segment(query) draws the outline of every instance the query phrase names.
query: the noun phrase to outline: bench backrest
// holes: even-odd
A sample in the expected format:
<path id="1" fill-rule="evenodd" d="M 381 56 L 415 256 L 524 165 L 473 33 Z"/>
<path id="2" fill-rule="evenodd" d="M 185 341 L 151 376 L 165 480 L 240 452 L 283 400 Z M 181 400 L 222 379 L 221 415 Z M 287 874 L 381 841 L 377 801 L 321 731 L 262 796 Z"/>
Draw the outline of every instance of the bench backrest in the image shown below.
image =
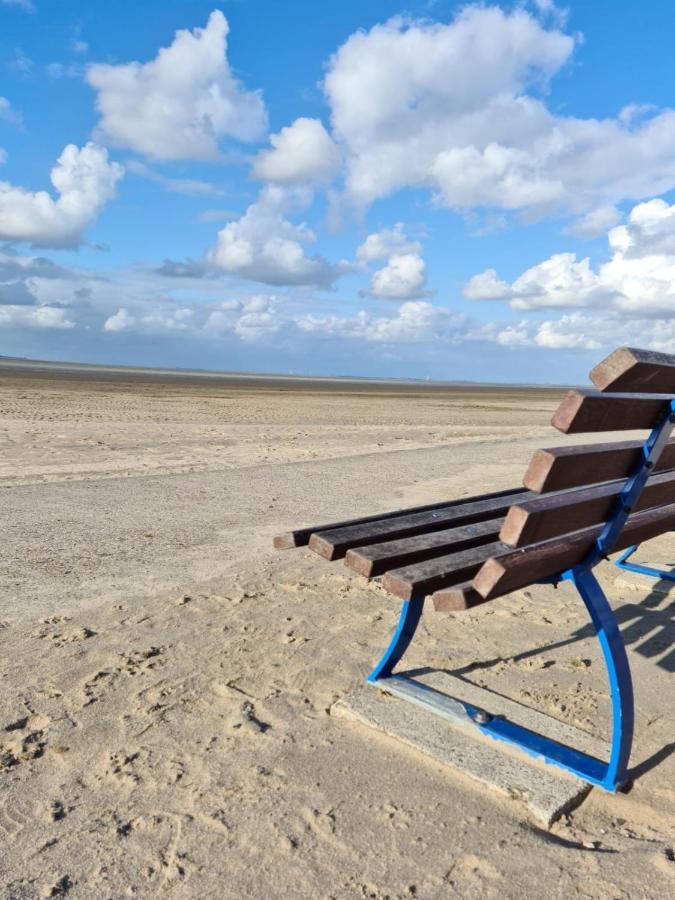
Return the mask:
<path id="1" fill-rule="evenodd" d="M 590 377 L 597 390 L 570 390 L 553 416 L 552 425 L 566 434 L 597 433 L 623 430 L 650 429 L 653 442 L 656 428 L 664 431 L 650 472 L 645 471 L 629 509 L 624 509 L 626 487 L 645 460 L 645 439 L 551 448 L 536 451 L 524 476 L 524 486 L 541 495 L 510 506 L 498 537 L 515 551 L 488 560 L 475 575 L 473 584 L 483 597 L 497 596 L 540 578 L 547 578 L 588 558 L 599 539 L 607 539 L 604 552 L 622 549 L 675 528 L 675 440 L 665 442 L 672 424 L 668 419 L 675 396 L 675 356 L 629 348 L 619 348 L 592 370 Z M 617 526 L 610 535 L 608 525 L 618 515 Z"/>

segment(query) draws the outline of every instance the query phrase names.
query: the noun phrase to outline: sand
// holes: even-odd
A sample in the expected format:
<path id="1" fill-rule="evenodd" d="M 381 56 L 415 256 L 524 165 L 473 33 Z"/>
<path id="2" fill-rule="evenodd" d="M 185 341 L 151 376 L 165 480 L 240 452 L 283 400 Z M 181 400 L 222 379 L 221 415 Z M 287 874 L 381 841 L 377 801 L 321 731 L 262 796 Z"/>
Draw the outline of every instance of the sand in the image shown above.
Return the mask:
<path id="1" fill-rule="evenodd" d="M 546 425 L 560 390 L 351 386 L 347 389 L 108 373 L 0 372 L 0 482 L 4 522 L 0 571 L 0 880 L 3 897 L 335 897 L 664 898 L 675 894 L 675 715 L 673 711 L 674 609 L 667 587 L 604 565 L 599 575 L 620 617 L 635 677 L 638 713 L 633 763 L 638 777 L 631 792 L 612 796 L 594 790 L 579 808 L 546 831 L 533 822 L 517 798 L 508 802 L 392 740 L 329 714 L 333 703 L 359 685 L 387 642 L 397 616 L 397 603 L 378 586 L 302 551 L 273 552 L 271 536 L 290 527 L 517 485 L 533 448 L 562 442 Z M 408 662 L 446 668 L 605 739 L 609 724 L 603 667 L 578 600 L 569 588 L 536 587 L 461 615 L 426 613 Z M 645 545 L 642 556 L 663 564 L 675 560 L 670 537 Z"/>

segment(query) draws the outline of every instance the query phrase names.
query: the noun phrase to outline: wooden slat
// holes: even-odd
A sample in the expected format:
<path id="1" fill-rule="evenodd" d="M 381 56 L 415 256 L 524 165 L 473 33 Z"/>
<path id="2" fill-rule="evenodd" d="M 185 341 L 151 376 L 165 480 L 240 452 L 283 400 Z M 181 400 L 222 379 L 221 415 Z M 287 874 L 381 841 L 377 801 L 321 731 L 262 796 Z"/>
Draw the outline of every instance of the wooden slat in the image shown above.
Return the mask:
<path id="1" fill-rule="evenodd" d="M 297 529 L 274 537 L 274 547 L 279 550 L 307 546 L 312 534 L 340 528 L 393 519 L 412 514 L 452 507 L 458 504 L 470 503 L 484 499 L 506 497 L 522 492 L 522 488 L 517 487 L 496 492 L 452 500 L 447 500 L 425 505 L 387 512 L 358 518 Z"/>
<path id="2" fill-rule="evenodd" d="M 468 579 L 472 578 L 487 559 L 510 550 L 506 545 L 498 541 L 478 547 L 446 555 L 387 572 L 383 580 L 383 586 L 391 593 L 403 599 L 409 599 L 425 596 L 447 586 L 459 584 Z"/>
<path id="3" fill-rule="evenodd" d="M 533 496 L 529 491 L 506 492 L 497 496 L 487 495 L 482 498 L 454 504 L 445 508 L 419 513 L 408 514 L 393 518 L 380 520 L 361 525 L 352 525 L 314 533 L 309 539 L 309 548 L 324 558 L 330 560 L 342 558 L 349 549 L 353 548 L 426 533 L 498 517 L 504 515 L 512 502 L 527 499 Z"/>
<path id="4" fill-rule="evenodd" d="M 639 441 L 618 442 L 548 448 L 535 451 L 522 482 L 526 488 L 538 493 L 545 493 L 628 477 L 641 459 L 643 442 Z M 654 471 L 660 471 L 675 468 L 675 438 L 664 447 Z"/>
<path id="5" fill-rule="evenodd" d="M 675 356 L 650 350 L 622 347 L 612 352 L 609 356 L 594 367 L 590 374 L 591 381 L 600 391 L 638 391 L 650 393 L 675 393 Z"/>
<path id="6" fill-rule="evenodd" d="M 478 593 L 473 586 L 472 582 L 468 581 L 457 585 L 434 592 L 432 596 L 432 601 L 436 612 L 455 612 L 462 611 L 473 608 L 484 603 L 489 602 Z"/>
<path id="7" fill-rule="evenodd" d="M 596 526 L 575 533 L 518 549 L 497 552 L 483 564 L 473 580 L 473 586 L 485 599 L 489 600 L 527 586 L 582 562 L 592 547 L 594 539 L 600 534 L 602 526 Z M 675 528 L 675 503 L 632 514 L 622 532 L 612 552 L 640 543 Z"/>
<path id="8" fill-rule="evenodd" d="M 551 424 L 563 433 L 577 433 L 652 428 L 672 397 L 668 394 L 630 393 L 614 393 L 610 394 L 589 390 L 573 390 L 568 392 L 552 418 Z"/>
<path id="9" fill-rule="evenodd" d="M 451 551 L 455 552 L 496 541 L 504 519 L 501 517 L 460 527 L 443 530 L 378 544 L 348 549 L 345 559 L 345 564 L 360 574 L 369 577 L 374 577 L 390 569 L 418 562 Z"/>
<path id="10" fill-rule="evenodd" d="M 544 495 L 530 501 L 515 504 L 509 509 L 499 536 L 504 543 L 514 547 L 520 547 L 545 540 L 605 522 L 616 507 L 617 499 L 625 483 L 621 480 L 551 495 Z M 675 471 L 667 471 L 652 476 L 648 479 L 635 505 L 635 511 L 642 510 L 675 502 Z"/>

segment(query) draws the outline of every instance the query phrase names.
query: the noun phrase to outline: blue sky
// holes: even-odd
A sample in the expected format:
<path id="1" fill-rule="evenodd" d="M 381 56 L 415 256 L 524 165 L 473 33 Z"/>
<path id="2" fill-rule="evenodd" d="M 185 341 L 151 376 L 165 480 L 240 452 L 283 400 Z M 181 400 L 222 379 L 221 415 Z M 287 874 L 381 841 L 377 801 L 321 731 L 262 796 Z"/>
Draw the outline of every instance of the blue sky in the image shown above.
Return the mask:
<path id="1" fill-rule="evenodd" d="M 622 342 L 675 351 L 675 121 L 671 48 L 675 9 L 670 3 L 597 2 L 557 6 L 551 1 L 471 5 L 449 2 L 285 3 L 251 0 L 94 4 L 72 0 L 0 0 L 0 354 L 51 359 L 239 370 L 548 382 L 580 381 L 595 360 Z"/>

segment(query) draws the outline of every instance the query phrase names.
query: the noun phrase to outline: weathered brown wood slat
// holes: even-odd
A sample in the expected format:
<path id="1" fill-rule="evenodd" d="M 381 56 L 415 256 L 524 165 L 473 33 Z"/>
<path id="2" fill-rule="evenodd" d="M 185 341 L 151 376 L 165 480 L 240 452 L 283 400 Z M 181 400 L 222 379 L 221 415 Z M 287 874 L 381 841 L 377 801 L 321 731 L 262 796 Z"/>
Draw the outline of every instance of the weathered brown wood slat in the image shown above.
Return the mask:
<path id="1" fill-rule="evenodd" d="M 457 612 L 467 610 L 482 604 L 489 602 L 478 593 L 473 586 L 472 582 L 468 581 L 454 586 L 437 591 L 432 594 L 432 600 L 435 611 L 440 612 Z"/>
<path id="2" fill-rule="evenodd" d="M 592 369 L 590 376 L 592 382 L 600 391 L 637 391 L 651 393 L 675 392 L 675 356 L 654 351 L 624 347 L 616 350 Z"/>
<path id="3" fill-rule="evenodd" d="M 345 564 L 360 574 L 369 577 L 375 577 L 390 569 L 415 563 L 451 551 L 459 551 L 496 541 L 504 519 L 500 517 L 455 528 L 448 529 L 368 546 L 353 548 L 347 551 L 345 558 Z"/>
<path id="4" fill-rule="evenodd" d="M 597 432 L 653 428 L 666 405 L 672 399 L 670 394 L 627 393 L 618 393 L 606 394 L 598 391 L 572 390 L 564 398 L 551 420 L 551 424 L 563 433 Z"/>
<path id="5" fill-rule="evenodd" d="M 426 533 L 494 518 L 505 515 L 512 502 L 529 499 L 533 496 L 531 492 L 523 490 L 454 504 L 443 509 L 404 515 L 399 517 L 374 521 L 366 524 L 349 526 L 313 533 L 309 541 L 309 548 L 324 558 L 330 560 L 342 558 L 349 549 L 353 548 Z"/>
<path id="6" fill-rule="evenodd" d="M 337 522 L 301 528 L 276 536 L 273 541 L 275 549 L 279 550 L 307 546 L 312 534 L 340 528 L 399 518 L 407 515 L 435 510 L 492 498 L 499 498 L 522 493 L 522 488 L 516 487 L 496 492 L 479 495 L 403 509 Z"/>
<path id="7" fill-rule="evenodd" d="M 547 540 L 551 538 L 605 522 L 616 507 L 617 499 L 625 483 L 621 480 L 579 489 L 560 494 L 540 496 L 533 500 L 512 505 L 507 514 L 499 536 L 504 543 L 514 547 L 518 547 Z M 668 471 L 650 476 L 635 506 L 635 511 L 642 510 L 675 502 L 675 471 Z"/>
<path id="8" fill-rule="evenodd" d="M 592 547 L 594 539 L 599 535 L 602 526 L 598 526 L 540 543 L 496 553 L 482 565 L 473 580 L 473 586 L 487 601 L 520 588 L 526 587 L 541 579 L 546 578 L 582 562 Z M 638 512 L 630 516 L 614 547 L 616 551 L 643 542 L 675 527 L 675 503 Z"/>
<path id="9" fill-rule="evenodd" d="M 389 592 L 403 599 L 409 599 L 425 596 L 447 586 L 460 583 L 473 577 L 488 558 L 511 550 L 504 544 L 498 541 L 474 548 L 441 556 L 409 566 L 389 571 L 384 576 L 383 585 Z"/>
<path id="10" fill-rule="evenodd" d="M 642 455 L 642 442 L 637 441 L 616 442 L 549 448 L 535 451 L 522 482 L 526 488 L 538 493 L 557 491 L 628 477 L 635 468 Z M 654 471 L 660 471 L 675 468 L 675 438 L 664 447 Z"/>

